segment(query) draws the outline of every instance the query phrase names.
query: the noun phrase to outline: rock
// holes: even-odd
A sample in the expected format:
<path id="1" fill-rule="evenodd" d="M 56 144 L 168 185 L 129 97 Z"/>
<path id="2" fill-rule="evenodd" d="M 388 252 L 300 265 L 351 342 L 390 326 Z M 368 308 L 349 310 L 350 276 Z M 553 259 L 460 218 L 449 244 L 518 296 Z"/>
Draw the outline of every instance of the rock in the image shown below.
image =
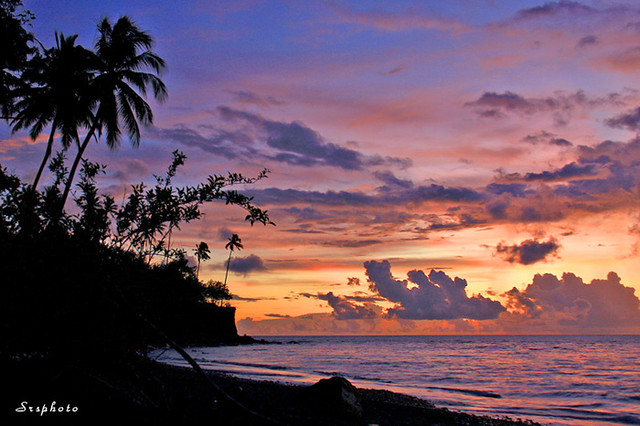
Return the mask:
<path id="1" fill-rule="evenodd" d="M 363 411 L 357 396 L 357 390 L 347 379 L 338 376 L 327 379 L 323 379 L 308 388 L 305 389 L 303 396 L 306 404 L 312 412 L 316 413 L 320 416 L 333 418 L 335 424 L 347 424 L 357 422 L 362 416 Z"/>

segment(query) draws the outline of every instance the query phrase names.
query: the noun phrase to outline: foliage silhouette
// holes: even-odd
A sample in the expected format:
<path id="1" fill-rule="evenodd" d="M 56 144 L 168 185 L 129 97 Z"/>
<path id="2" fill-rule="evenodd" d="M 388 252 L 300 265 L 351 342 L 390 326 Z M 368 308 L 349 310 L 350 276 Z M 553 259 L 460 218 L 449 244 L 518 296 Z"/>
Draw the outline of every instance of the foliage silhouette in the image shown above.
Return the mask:
<path id="1" fill-rule="evenodd" d="M 205 242 L 202 241 L 196 245 L 195 249 L 193 249 L 194 254 L 197 260 L 196 273 L 196 277 L 199 278 L 199 273 L 201 260 L 209 260 L 210 258 L 209 254 L 210 250 Z"/>
<path id="2" fill-rule="evenodd" d="M 226 284 L 219 281 L 209 280 L 205 285 L 204 290 L 204 294 L 205 298 L 210 299 L 213 303 L 218 304 L 222 306 L 223 301 L 232 299 L 232 296 Z"/>
<path id="3" fill-rule="evenodd" d="M 175 188 L 171 185 L 171 178 L 185 159 L 183 154 L 174 151 L 174 159 L 165 176 L 156 177 L 157 186 L 147 189 L 144 184 L 134 185 L 132 194 L 120 207 L 108 196 L 100 194 L 95 178 L 106 170 L 102 165 L 83 160 L 76 199 L 78 214 L 57 216 L 62 184 L 67 176 L 62 155 L 55 156 L 50 166 L 57 180 L 42 191 L 37 191 L 0 167 L 0 270 L 2 276 L 0 306 L 0 326 L 3 338 L 0 344 L 0 355 L 14 357 L 30 354 L 78 358 L 80 352 L 87 360 L 129 356 L 154 344 L 161 343 L 161 339 L 136 317 L 140 314 L 183 343 L 212 343 L 211 339 L 225 339 L 219 335 L 208 338 L 189 328 L 206 307 L 209 311 L 231 297 L 227 288 L 213 282 L 201 283 L 188 263 L 183 249 L 170 249 L 166 244 L 169 224 L 176 229 L 186 221 L 200 219 L 203 215 L 200 209 L 203 203 L 217 200 L 236 205 L 247 211 L 247 222 L 271 224 L 268 213 L 253 205 L 251 199 L 227 187 L 239 183 L 253 183 L 267 176 L 266 170 L 254 179 L 231 173 L 228 177 L 212 176 L 199 185 Z"/>
<path id="4" fill-rule="evenodd" d="M 52 148 L 56 132 L 60 130 L 62 146 L 66 149 L 74 142 L 79 143 L 78 129 L 89 125 L 92 119 L 92 101 L 88 95 L 89 84 L 93 77 L 95 65 L 94 55 L 84 48 L 75 44 L 78 35 L 66 37 L 61 33 L 55 33 L 56 45 L 33 56 L 26 64 L 20 77 L 24 84 L 12 92 L 17 99 L 15 106 L 16 115 L 11 121 L 13 132 L 30 127 L 29 133 L 32 139 L 36 139 L 47 125 L 51 125 L 44 157 L 33 182 L 33 188 L 37 187 L 39 180 L 52 152 Z"/>
<path id="5" fill-rule="evenodd" d="M 229 269 L 231 260 L 231 256 L 234 250 L 236 249 L 240 250 L 244 248 L 238 235 L 239 234 L 234 234 L 229 238 L 229 242 L 225 245 L 225 249 L 229 250 L 229 256 L 227 262 L 225 277 L 224 286 L 226 286 Z"/>
<path id="6" fill-rule="evenodd" d="M 133 146 L 137 147 L 140 142 L 140 130 L 138 122 L 144 125 L 150 125 L 153 121 L 153 113 L 150 106 L 139 93 L 146 96 L 149 86 L 158 101 L 163 101 L 167 95 L 166 87 L 158 76 L 166 66 L 164 60 L 150 50 L 153 46 L 153 38 L 147 33 L 138 28 L 129 17 L 123 16 L 113 25 L 107 17 L 98 24 L 99 36 L 95 44 L 95 57 L 97 72 L 86 92 L 92 101 L 95 112 L 90 124 L 88 133 L 80 145 L 63 192 L 60 210 L 64 208 L 77 168 L 92 137 L 105 131 L 107 145 L 112 149 L 116 149 L 119 145 L 121 137 L 121 122 Z M 144 72 L 148 68 L 153 72 Z"/>
<path id="7" fill-rule="evenodd" d="M 34 18 L 33 14 L 27 10 L 22 10 L 22 0 L 0 0 L 0 40 L 3 40 L 0 44 L 0 110 L 3 119 L 9 119 L 14 110 L 15 89 L 24 85 L 19 75 L 24 69 L 29 57 L 36 51 L 33 46 L 34 36 L 26 28 Z"/>

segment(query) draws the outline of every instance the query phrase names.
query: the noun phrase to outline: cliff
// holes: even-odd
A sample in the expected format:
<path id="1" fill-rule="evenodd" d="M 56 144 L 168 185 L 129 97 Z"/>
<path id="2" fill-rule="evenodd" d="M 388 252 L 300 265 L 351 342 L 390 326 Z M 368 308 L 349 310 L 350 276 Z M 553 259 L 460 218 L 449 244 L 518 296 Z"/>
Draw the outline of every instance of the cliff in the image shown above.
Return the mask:
<path id="1" fill-rule="evenodd" d="M 177 342 L 184 346 L 206 346 L 229 345 L 252 343 L 257 342 L 249 336 L 238 336 L 235 320 L 236 307 L 221 307 L 206 303 L 199 303 L 191 306 L 188 310 L 181 310 L 170 315 L 166 315 L 158 324 Z"/>

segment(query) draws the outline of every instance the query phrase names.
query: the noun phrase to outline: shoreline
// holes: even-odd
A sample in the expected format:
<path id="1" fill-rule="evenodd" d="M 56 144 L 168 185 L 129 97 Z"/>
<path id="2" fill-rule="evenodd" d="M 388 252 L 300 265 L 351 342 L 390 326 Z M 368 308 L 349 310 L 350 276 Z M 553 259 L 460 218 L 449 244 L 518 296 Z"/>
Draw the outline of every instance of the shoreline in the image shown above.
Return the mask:
<path id="1" fill-rule="evenodd" d="M 428 400 L 392 391 L 353 387 L 353 391 L 362 410 L 362 415 L 359 419 L 349 418 L 345 414 L 344 423 L 334 416 L 322 417 L 322 413 L 314 412 L 321 417 L 313 419 L 303 415 L 296 420 L 303 420 L 305 424 L 326 424 L 329 419 L 333 424 L 400 425 L 535 425 L 539 424 L 526 420 L 476 415 L 454 411 L 435 405 Z M 291 408 L 296 405 L 304 411 L 309 409 L 304 393 L 310 390 L 315 384 L 304 385 L 235 377 L 227 373 L 206 369 L 207 374 L 215 380 L 234 397 L 257 405 L 270 414 L 275 414 L 273 410 L 266 408 L 272 403 L 259 402 L 267 393 L 283 405 L 288 405 L 292 413 L 297 410 Z M 181 374 L 187 373 L 188 367 L 176 366 L 169 366 Z M 320 404 L 327 401 L 314 401 Z M 337 407 L 324 407 L 330 410 Z M 288 424 L 303 424 L 301 423 L 284 423 Z"/>
<path id="2" fill-rule="evenodd" d="M 473 415 L 437 407 L 426 400 L 390 391 L 356 388 L 344 379 L 331 379 L 328 386 L 288 384 L 235 377 L 218 371 L 205 370 L 206 376 L 213 382 L 213 386 L 192 368 L 165 364 L 146 358 L 140 357 L 134 361 L 124 363 L 93 365 L 54 362 L 50 360 L 26 360 L 4 363 L 1 370 L 12 395 L 3 401 L 1 418 L 8 417 L 9 424 L 98 424 L 116 424 L 134 420 L 143 424 L 290 425 L 537 425 L 531 421 Z M 77 412 L 16 412 L 25 403 L 36 408 L 50 405 L 53 401 L 57 407 L 78 407 Z"/>

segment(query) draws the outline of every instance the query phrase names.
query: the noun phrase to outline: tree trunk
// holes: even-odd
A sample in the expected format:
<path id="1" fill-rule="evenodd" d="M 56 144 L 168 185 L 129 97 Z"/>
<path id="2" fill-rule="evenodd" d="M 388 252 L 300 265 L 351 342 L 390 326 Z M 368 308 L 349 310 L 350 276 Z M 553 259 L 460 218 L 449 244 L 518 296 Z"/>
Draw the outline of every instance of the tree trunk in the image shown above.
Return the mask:
<path id="1" fill-rule="evenodd" d="M 51 155 L 55 132 L 57 125 L 54 120 L 52 125 L 47 145 L 44 157 L 33 183 L 31 187 L 35 190 L 38 184 L 42 174 L 50 156 Z"/>
<path id="2" fill-rule="evenodd" d="M 79 146 L 77 154 L 71 169 L 67 178 L 64 191 L 60 203 L 60 213 L 64 212 L 64 206 L 68 197 L 73 181 L 76 172 L 79 164 L 91 138 L 94 134 L 98 124 L 93 124 L 93 125 L 83 141 L 82 145 Z"/>
<path id="3" fill-rule="evenodd" d="M 230 251 L 227 264 L 226 272 L 225 277 L 224 284 L 226 287 L 227 280 L 230 264 L 230 260 L 232 252 L 232 250 L 230 250 Z"/>

